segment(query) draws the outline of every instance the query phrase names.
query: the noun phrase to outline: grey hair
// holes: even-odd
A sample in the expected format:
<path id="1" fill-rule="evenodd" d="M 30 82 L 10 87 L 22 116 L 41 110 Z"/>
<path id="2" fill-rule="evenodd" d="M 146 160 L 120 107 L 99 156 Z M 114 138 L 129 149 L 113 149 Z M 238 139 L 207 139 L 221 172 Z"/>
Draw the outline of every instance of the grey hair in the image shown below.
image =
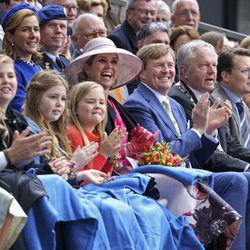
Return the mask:
<path id="1" fill-rule="evenodd" d="M 80 22 L 88 17 L 95 17 L 100 19 L 96 14 L 90 13 L 84 13 L 80 15 L 75 19 L 75 20 L 72 27 L 72 34 L 78 33 L 77 32 L 79 25 Z"/>
<path id="2" fill-rule="evenodd" d="M 200 40 L 194 40 L 182 45 L 177 53 L 177 64 L 178 70 L 181 74 L 181 66 L 187 66 L 190 71 L 191 69 L 191 67 L 190 60 L 195 57 L 195 53 L 197 50 L 201 50 L 207 48 L 213 52 L 217 59 L 217 57 L 218 57 L 214 47 L 210 44 L 204 41 Z"/>
<path id="3" fill-rule="evenodd" d="M 162 32 L 166 32 L 169 36 L 171 32 L 171 31 L 170 27 L 168 27 L 162 23 L 160 22 L 152 22 L 147 24 L 142 27 L 137 35 L 137 41 L 141 41 L 143 43 L 153 34 L 158 31 Z"/>
<path id="4" fill-rule="evenodd" d="M 178 3 L 182 1 L 183 0 L 175 0 L 172 4 L 171 8 L 172 14 L 175 14 L 176 12 L 177 7 Z M 192 0 L 195 2 L 197 2 L 198 8 L 199 11 L 199 5 L 197 0 Z"/>
<path id="5" fill-rule="evenodd" d="M 158 12 L 163 11 L 165 14 L 168 20 L 172 19 L 171 18 L 171 12 L 170 8 L 168 4 L 160 0 L 157 1 Z"/>

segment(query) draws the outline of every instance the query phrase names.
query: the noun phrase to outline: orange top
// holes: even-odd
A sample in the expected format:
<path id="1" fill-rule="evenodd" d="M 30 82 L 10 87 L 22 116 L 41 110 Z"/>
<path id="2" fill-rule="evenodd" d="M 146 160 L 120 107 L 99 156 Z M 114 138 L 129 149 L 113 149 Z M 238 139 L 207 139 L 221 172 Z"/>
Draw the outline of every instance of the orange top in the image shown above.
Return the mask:
<path id="1" fill-rule="evenodd" d="M 108 173 L 108 172 L 112 173 L 112 165 L 108 162 L 106 157 L 99 153 L 88 165 L 82 167 L 79 171 L 89 169 L 91 168 L 99 170 L 103 172 Z M 67 136 L 71 144 L 72 153 L 73 152 L 74 152 L 78 146 L 83 147 L 86 145 L 82 136 L 80 132 L 77 128 L 75 124 L 72 124 L 68 127 L 67 132 Z M 89 131 L 84 131 L 90 142 L 100 142 L 100 138 L 96 132 L 92 133 L 88 132 Z"/>

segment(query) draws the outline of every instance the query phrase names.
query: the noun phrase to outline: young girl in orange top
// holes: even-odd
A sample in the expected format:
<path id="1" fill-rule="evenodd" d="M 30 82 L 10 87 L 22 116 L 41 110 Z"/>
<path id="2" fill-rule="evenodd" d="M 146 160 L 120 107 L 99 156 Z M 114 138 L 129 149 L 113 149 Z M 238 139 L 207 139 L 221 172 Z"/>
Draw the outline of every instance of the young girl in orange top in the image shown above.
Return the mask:
<path id="1" fill-rule="evenodd" d="M 98 142 L 99 144 L 98 154 L 87 166 L 83 166 L 82 170 L 92 168 L 100 170 L 105 173 L 112 172 L 112 165 L 108 163 L 107 159 L 120 151 L 125 146 L 123 142 L 126 135 L 126 130 L 120 130 L 117 126 L 108 137 L 104 131 L 107 112 L 106 96 L 105 96 L 103 87 L 99 84 L 90 81 L 86 81 L 77 84 L 71 89 L 69 97 L 70 124 L 67 131 L 67 136 L 71 143 L 71 147 L 73 152 L 80 146 L 81 147 L 87 145 L 91 142 Z"/>

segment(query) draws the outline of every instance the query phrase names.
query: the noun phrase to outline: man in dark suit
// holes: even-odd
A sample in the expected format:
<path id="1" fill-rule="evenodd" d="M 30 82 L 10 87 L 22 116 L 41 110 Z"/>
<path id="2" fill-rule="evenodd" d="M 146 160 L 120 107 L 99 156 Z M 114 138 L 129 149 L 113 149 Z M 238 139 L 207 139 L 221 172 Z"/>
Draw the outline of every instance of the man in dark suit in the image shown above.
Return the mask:
<path id="1" fill-rule="evenodd" d="M 229 110 L 223 107 L 218 109 L 214 106 L 209 108 L 208 94 L 204 94 L 192 112 L 193 120 L 193 129 L 187 129 L 187 124 L 184 111 L 180 104 L 166 96 L 174 80 L 175 74 L 175 59 L 174 52 L 168 47 L 162 44 L 153 44 L 144 46 L 138 53 L 139 58 L 143 61 L 144 67 L 140 75 L 141 82 L 139 86 L 127 100 L 124 106 L 137 121 L 144 127 L 154 133 L 156 130 L 160 130 L 158 141 L 165 140 L 171 145 L 173 151 L 183 156 L 191 155 L 190 160 L 193 167 L 204 162 L 214 149 L 213 144 L 216 144 L 216 139 L 213 138 L 214 130 L 226 121 Z M 214 186 L 214 190 L 243 216 L 243 222 L 238 236 L 234 244 L 232 249 L 245 249 L 245 226 L 246 202 L 238 202 L 237 194 L 235 193 L 236 189 L 241 188 L 245 189 L 244 196 L 247 197 L 248 189 L 247 181 L 244 175 L 237 173 L 231 173 L 213 173 L 215 182 Z M 163 107 L 165 99 L 169 100 L 171 113 Z M 210 114 L 216 114 L 218 115 L 214 121 Z M 206 130 L 210 135 L 204 135 Z M 193 160 L 192 155 L 196 157 L 196 161 Z M 200 154 L 196 154 L 198 150 Z M 234 179 L 240 178 L 241 180 Z"/>
<path id="2" fill-rule="evenodd" d="M 247 106 L 243 100 L 243 96 L 250 93 L 249 77 L 250 75 L 250 52 L 248 49 L 240 48 L 234 48 L 226 50 L 220 54 L 218 62 L 218 70 L 217 77 L 218 83 L 215 89 L 212 94 L 215 98 L 220 96 L 222 104 L 226 100 L 230 100 L 232 107 L 232 117 L 229 121 L 229 127 L 231 135 L 237 138 L 240 143 L 245 147 L 250 148 L 250 114 L 249 110 Z"/>
<path id="3" fill-rule="evenodd" d="M 203 93 L 207 92 L 211 93 L 214 89 L 217 70 L 217 55 L 213 47 L 208 43 L 201 41 L 193 41 L 187 45 L 183 46 L 184 48 L 177 54 L 178 68 L 180 73 L 181 81 L 172 87 L 168 94 L 183 106 L 186 116 L 192 127 L 192 110 Z M 223 126 L 218 129 L 218 138 L 220 142 L 220 145 L 214 153 L 208 162 L 203 168 L 214 172 L 229 171 L 236 171 L 243 172 L 248 169 L 250 160 L 250 150 L 243 147 L 236 138 L 232 137 L 227 126 Z"/>
<path id="4" fill-rule="evenodd" d="M 127 7 L 126 12 L 126 19 L 119 27 L 109 34 L 108 38 L 112 40 L 118 48 L 122 48 L 127 50 L 136 55 L 137 50 L 136 37 L 136 33 L 146 24 L 155 21 L 157 16 L 157 7 L 156 0 L 130 0 Z"/>
<path id="5" fill-rule="evenodd" d="M 42 46 L 42 60 L 40 66 L 44 69 L 53 69 L 61 73 L 65 67 L 69 64 L 69 60 L 63 55 L 59 54 L 60 51 L 63 47 L 66 40 L 67 34 L 67 20 L 66 13 L 64 7 L 55 5 L 47 5 L 38 11 L 41 38 L 40 43 Z"/>
<path id="6" fill-rule="evenodd" d="M 181 104 L 185 111 L 186 117 L 192 126 L 193 119 L 191 114 L 193 109 L 202 95 L 207 92 L 210 93 L 214 90 L 214 86 L 217 70 L 217 55 L 213 46 L 203 41 L 196 40 L 188 43 L 182 46 L 178 52 L 177 57 L 177 64 L 180 75 L 180 81 L 170 89 L 169 95 Z M 242 172 L 248 181 L 248 187 L 250 182 L 250 172 L 244 172 L 249 170 L 250 154 L 250 150 L 243 147 L 236 138 L 232 137 L 229 132 L 228 127 L 225 125 L 218 129 L 218 137 L 220 144 L 207 163 L 203 167 L 208 170 L 216 172 L 229 171 L 233 171 Z M 247 235 L 247 245 L 250 241 L 250 236 L 249 233 Z M 248 198 L 248 210 L 249 208 L 249 196 Z M 249 225 L 249 218 L 247 218 L 247 221 Z M 215 99 L 211 99 L 212 103 Z"/>

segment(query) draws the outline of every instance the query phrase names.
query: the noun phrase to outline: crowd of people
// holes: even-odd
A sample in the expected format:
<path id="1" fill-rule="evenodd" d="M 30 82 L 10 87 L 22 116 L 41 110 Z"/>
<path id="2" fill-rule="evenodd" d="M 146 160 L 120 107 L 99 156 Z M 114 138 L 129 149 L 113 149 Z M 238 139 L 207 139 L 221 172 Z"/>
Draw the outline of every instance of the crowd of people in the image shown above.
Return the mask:
<path id="1" fill-rule="evenodd" d="M 66 249 L 120 249 L 228 249 L 245 250 L 250 248 L 250 106 L 248 100 L 250 93 L 250 63 L 249 36 L 235 48 L 225 35 L 212 31 L 199 34 L 200 10 L 197 0 L 176 0 L 171 2 L 160 0 L 126 0 L 126 9 L 120 1 L 96 0 L 34 0 L 24 1 L 2 0 L 0 40 L 2 49 L 0 55 L 0 196 L 6 191 L 19 203 L 24 220 L 18 220 L 18 215 L 11 216 L 13 223 L 9 223 L 11 210 L 6 209 L 7 199 L 0 199 L 0 249 L 35 249 L 39 250 Z M 183 159 L 184 163 L 179 167 L 171 167 L 163 165 L 138 166 L 138 156 L 166 142 L 171 153 Z M 8 239 L 8 231 L 12 233 L 12 240 Z M 122 10 L 125 20 L 120 20 Z"/>

